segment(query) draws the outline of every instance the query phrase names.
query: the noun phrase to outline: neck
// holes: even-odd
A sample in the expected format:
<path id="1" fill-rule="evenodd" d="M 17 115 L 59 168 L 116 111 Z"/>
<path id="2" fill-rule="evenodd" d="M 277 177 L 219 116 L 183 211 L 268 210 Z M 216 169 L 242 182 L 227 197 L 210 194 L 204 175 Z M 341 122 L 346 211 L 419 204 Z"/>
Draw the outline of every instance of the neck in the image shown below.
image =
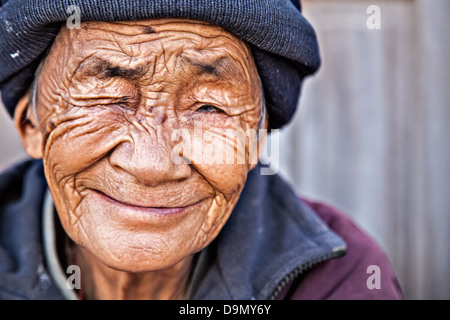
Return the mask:
<path id="1" fill-rule="evenodd" d="M 135 273 L 116 270 L 108 267 L 98 260 L 88 251 L 82 247 L 76 246 L 77 262 L 81 270 L 81 288 L 84 299 L 107 300 L 165 300 L 184 299 L 186 295 L 187 284 L 192 265 L 192 256 L 188 257 L 169 268 L 157 271 Z"/>

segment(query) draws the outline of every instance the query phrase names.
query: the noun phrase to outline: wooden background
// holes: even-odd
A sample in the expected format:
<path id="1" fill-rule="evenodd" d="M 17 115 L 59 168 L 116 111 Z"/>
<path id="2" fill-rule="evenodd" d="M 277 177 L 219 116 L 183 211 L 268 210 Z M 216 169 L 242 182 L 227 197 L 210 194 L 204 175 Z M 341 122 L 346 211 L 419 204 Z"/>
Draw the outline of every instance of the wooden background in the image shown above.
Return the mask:
<path id="1" fill-rule="evenodd" d="M 409 299 L 450 299 L 450 95 L 450 0 L 303 0 L 304 13 L 317 30 L 324 64 L 316 76 L 307 80 L 296 116 L 292 124 L 280 132 L 280 171 L 301 194 L 330 203 L 348 214 L 379 242 L 387 252 Z M 0 109 L 0 169 L 25 156 L 5 111 Z M 366 13 L 368 5 L 379 5 L 381 17 L 381 29 L 368 30 L 366 22 L 370 15 Z"/>

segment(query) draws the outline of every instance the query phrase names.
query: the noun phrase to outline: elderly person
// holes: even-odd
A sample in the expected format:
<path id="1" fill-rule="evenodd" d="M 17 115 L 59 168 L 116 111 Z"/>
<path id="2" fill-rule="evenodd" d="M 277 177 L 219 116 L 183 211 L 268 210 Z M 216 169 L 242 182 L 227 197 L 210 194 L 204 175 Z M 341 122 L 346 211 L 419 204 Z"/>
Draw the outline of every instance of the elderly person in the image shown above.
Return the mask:
<path id="1" fill-rule="evenodd" d="M 299 2 L 292 0 L 181 1 L 177 0 L 49 1 L 3 0 L 0 12 L 0 76 L 2 101 L 13 118 L 26 151 L 33 158 L 10 169 L 0 176 L 0 297 L 34 299 L 330 299 L 402 298 L 402 294 L 387 258 L 380 248 L 345 216 L 325 205 L 300 199 L 279 176 L 262 174 L 255 147 L 259 150 L 264 142 L 263 136 L 240 147 L 225 132 L 280 128 L 289 122 L 296 108 L 302 80 L 317 70 L 320 62 L 314 31 L 302 15 Z M 216 153 L 235 154 L 234 161 L 222 163 L 194 156 L 197 149 L 210 143 L 194 133 L 197 123 L 213 137 Z M 78 12 L 82 21 L 79 25 L 66 20 Z M 370 266 L 377 266 L 378 274 L 367 273 Z M 176 149 L 180 140 L 190 145 Z"/>

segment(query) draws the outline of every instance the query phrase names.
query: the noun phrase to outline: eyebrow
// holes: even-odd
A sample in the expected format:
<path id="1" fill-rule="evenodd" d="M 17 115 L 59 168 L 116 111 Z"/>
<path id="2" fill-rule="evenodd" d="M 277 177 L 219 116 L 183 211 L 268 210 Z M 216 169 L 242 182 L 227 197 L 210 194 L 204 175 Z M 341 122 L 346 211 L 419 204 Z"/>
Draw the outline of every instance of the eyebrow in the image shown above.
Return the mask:
<path id="1" fill-rule="evenodd" d="M 182 61 L 185 61 L 190 65 L 197 69 L 198 75 L 205 74 L 214 76 L 220 79 L 226 78 L 227 76 L 231 76 L 234 78 L 238 77 L 239 79 L 243 78 L 242 72 L 232 63 L 230 58 L 226 57 L 220 57 L 211 62 L 206 62 L 197 60 L 184 56 Z"/>
<path id="2" fill-rule="evenodd" d="M 135 79 L 145 74 L 146 70 L 143 66 L 139 66 L 135 68 L 129 68 L 122 66 L 115 65 L 111 62 L 107 60 L 100 58 L 91 58 L 91 59 L 84 61 L 77 69 L 74 74 L 80 72 L 87 76 L 96 76 L 102 79 L 105 79 L 117 77 L 121 77 L 131 79 Z"/>
<path id="3" fill-rule="evenodd" d="M 74 75 L 81 72 L 83 76 L 95 76 L 101 79 L 106 79 L 118 77 L 134 80 L 144 75 L 148 71 L 142 65 L 135 68 L 129 68 L 116 65 L 109 61 L 101 58 L 96 57 L 83 61 L 74 73 Z M 223 56 L 216 59 L 211 62 L 206 62 L 184 56 L 183 55 L 182 60 L 197 69 L 197 75 L 203 75 L 201 74 L 211 75 L 219 79 L 223 79 L 231 77 L 238 80 L 244 80 L 245 76 L 241 70 L 235 66 L 231 59 Z"/>

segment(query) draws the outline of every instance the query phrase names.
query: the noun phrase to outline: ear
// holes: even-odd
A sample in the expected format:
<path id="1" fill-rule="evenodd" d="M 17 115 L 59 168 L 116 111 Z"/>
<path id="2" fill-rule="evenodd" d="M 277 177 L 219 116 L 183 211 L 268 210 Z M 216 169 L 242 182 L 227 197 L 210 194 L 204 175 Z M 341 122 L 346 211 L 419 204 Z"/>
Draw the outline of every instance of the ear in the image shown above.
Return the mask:
<path id="1" fill-rule="evenodd" d="M 35 119 L 34 116 L 29 107 L 29 94 L 27 94 L 23 97 L 22 97 L 16 106 L 14 116 L 14 123 L 17 130 L 21 139 L 23 146 L 28 155 L 36 159 L 42 158 L 42 147 L 43 136 Z"/>

